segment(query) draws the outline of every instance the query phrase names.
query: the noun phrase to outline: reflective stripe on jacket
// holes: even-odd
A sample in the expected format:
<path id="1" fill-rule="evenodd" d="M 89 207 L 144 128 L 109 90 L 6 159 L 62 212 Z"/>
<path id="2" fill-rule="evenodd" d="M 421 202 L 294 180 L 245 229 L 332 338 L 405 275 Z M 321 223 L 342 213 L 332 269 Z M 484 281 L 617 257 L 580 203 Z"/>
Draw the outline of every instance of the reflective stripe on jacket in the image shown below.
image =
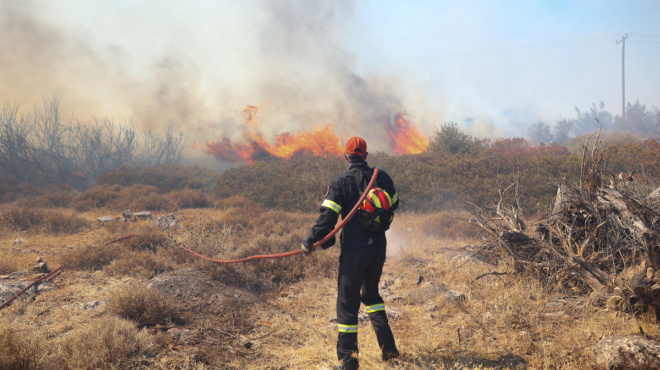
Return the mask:
<path id="1" fill-rule="evenodd" d="M 356 175 L 362 175 L 373 172 L 366 162 L 352 163 L 348 170 L 333 178 L 325 198 L 321 205 L 317 220 L 304 243 L 309 247 L 329 233 L 335 227 L 340 213 L 344 218 L 351 211 L 358 201 L 361 194 L 357 183 L 355 179 Z M 357 221 L 357 214 L 344 228 L 340 236 L 341 248 L 351 248 L 363 245 L 371 245 L 386 246 L 385 233 L 369 233 L 362 230 Z M 392 200 L 392 210 L 396 209 L 400 203 L 391 178 L 385 171 L 379 170 L 377 182 L 380 187 L 388 193 Z"/>

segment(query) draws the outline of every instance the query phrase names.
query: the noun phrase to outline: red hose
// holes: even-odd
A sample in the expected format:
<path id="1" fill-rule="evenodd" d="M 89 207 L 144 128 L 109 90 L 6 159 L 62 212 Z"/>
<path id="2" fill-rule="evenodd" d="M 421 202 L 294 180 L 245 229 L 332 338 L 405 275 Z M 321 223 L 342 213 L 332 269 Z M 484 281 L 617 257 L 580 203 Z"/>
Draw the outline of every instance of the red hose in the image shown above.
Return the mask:
<path id="1" fill-rule="evenodd" d="M 0 310 L 8 306 L 11 302 L 24 293 L 31 287 L 40 282 L 44 280 L 58 272 L 62 267 L 58 267 L 58 268 L 44 276 L 41 277 L 36 280 L 29 285 L 24 288 L 9 299 L 1 305 L 0 306 Z"/>
<path id="2" fill-rule="evenodd" d="M 318 241 L 311 246 L 311 249 L 314 249 L 327 241 L 343 228 L 347 224 L 357 211 L 361 203 L 365 198 L 372 187 L 378 175 L 379 169 L 375 168 L 370 182 L 354 207 L 340 223 L 327 235 L 322 239 Z M 199 257 L 215 263 L 235 263 L 244 262 L 255 259 L 262 259 L 286 257 L 302 253 L 300 249 L 293 251 L 278 254 L 258 255 L 248 257 L 240 259 L 230 260 L 218 260 L 207 257 L 197 253 L 179 244 L 179 247 Z"/>
<path id="3" fill-rule="evenodd" d="M 322 239 L 312 245 L 310 249 L 314 249 L 327 241 L 332 237 L 347 224 L 357 211 L 361 203 L 365 198 L 367 194 L 372 187 L 377 177 L 379 169 L 375 168 L 370 182 L 354 207 L 340 223 L 327 235 Z M 255 259 L 262 259 L 286 257 L 302 253 L 300 249 L 293 251 L 277 254 L 257 255 L 235 260 L 217 260 L 202 255 L 187 248 L 182 245 L 177 246 L 192 254 L 215 263 L 225 263 L 223 264 L 244 262 Z M 122 237 L 106 243 L 104 245 L 110 244 L 121 240 L 136 236 L 138 234 Z"/>
<path id="4" fill-rule="evenodd" d="M 134 235 L 129 235 L 121 237 L 117 239 L 104 243 L 103 246 L 105 246 L 116 242 L 119 241 L 130 238 L 137 236 L 139 236 L 139 234 L 132 234 Z"/>

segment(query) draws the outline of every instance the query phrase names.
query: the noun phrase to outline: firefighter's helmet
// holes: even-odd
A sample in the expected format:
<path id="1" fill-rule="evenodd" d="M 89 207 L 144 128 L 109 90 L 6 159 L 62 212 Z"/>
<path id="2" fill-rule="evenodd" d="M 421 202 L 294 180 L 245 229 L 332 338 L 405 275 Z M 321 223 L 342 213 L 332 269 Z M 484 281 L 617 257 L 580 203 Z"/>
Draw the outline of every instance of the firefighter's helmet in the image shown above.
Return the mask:
<path id="1" fill-rule="evenodd" d="M 373 187 L 367 194 L 364 200 L 360 205 L 360 210 L 371 215 L 376 214 L 374 220 L 375 222 L 380 223 L 381 221 L 377 211 L 385 210 L 389 210 L 392 206 L 392 202 L 391 198 L 388 193 L 379 187 Z M 391 220 L 382 220 L 387 222 L 391 222 Z"/>
<path id="2" fill-rule="evenodd" d="M 367 145 L 363 138 L 357 137 L 350 137 L 347 141 L 344 147 L 345 154 L 354 154 L 364 158 L 367 151 Z"/>

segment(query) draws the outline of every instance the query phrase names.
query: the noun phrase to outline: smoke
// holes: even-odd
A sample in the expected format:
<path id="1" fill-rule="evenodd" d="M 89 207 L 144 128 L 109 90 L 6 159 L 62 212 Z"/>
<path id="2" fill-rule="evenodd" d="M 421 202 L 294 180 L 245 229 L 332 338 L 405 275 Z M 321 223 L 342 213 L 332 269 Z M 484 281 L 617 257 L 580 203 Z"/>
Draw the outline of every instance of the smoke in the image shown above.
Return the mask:
<path id="1" fill-rule="evenodd" d="M 387 231 L 386 230 L 387 243 L 388 241 L 387 250 L 387 258 L 394 258 L 398 256 L 403 246 L 405 237 L 402 231 L 393 228 Z"/>
<path id="2" fill-rule="evenodd" d="M 260 54 L 268 61 L 268 68 L 263 69 L 258 82 L 259 92 L 271 105 L 261 121 L 266 127 L 275 128 L 286 122 L 286 129 L 297 130 L 309 129 L 311 125 L 333 124 L 337 132 L 350 136 L 357 135 L 363 136 L 377 150 L 386 150 L 384 125 L 393 114 L 404 110 L 404 105 L 395 92 L 395 82 L 381 77 L 365 78 L 356 72 L 354 58 L 344 45 L 357 31 L 354 24 L 353 5 L 352 1 L 319 2 L 299 1 L 262 1 L 268 15 L 259 33 Z M 277 134 L 271 131 L 265 135 Z"/>
<path id="3" fill-rule="evenodd" d="M 152 70 L 147 75 L 135 76 L 129 65 L 132 60 L 121 45 L 94 45 L 91 38 L 81 30 L 56 24 L 44 18 L 44 14 L 38 11 L 37 4 L 30 1 L 21 2 L 5 1 L 0 4 L 0 46 L 3 51 L 0 55 L 0 84 L 13 87 L 0 92 L 0 100 L 18 103 L 25 108 L 37 103 L 45 96 L 61 96 L 64 103 L 74 111 L 76 117 L 84 121 L 92 117 L 124 117 L 133 116 L 146 129 L 161 130 L 171 121 L 181 127 L 184 122 L 194 120 L 196 115 L 195 92 L 188 86 L 199 77 L 182 69 L 181 63 L 165 57 L 154 61 Z"/>
<path id="4" fill-rule="evenodd" d="M 194 142 L 221 141 L 224 137 L 240 142 L 243 122 L 241 112 L 246 104 L 259 105 L 260 134 L 267 140 L 288 131 L 299 132 L 330 123 L 339 135 L 366 137 L 372 151 L 390 151 L 384 124 L 397 112 L 412 111 L 397 91 L 403 91 L 397 79 L 381 75 L 366 76 L 359 74 L 351 48 L 360 31 L 355 19 L 354 1 L 345 0 L 329 2 L 251 0 L 229 14 L 211 2 L 197 12 L 212 14 L 204 18 L 190 19 L 178 4 L 166 2 L 123 9 L 121 15 L 67 2 L 3 1 L 0 7 L 0 83 L 11 88 L 0 90 L 0 101 L 17 102 L 24 110 L 48 95 L 59 95 L 64 105 L 75 113 L 76 118 L 85 121 L 93 117 L 131 118 L 144 129 L 159 131 L 171 125 L 175 131 L 184 131 L 192 148 Z M 169 17 L 165 27 L 156 21 L 164 14 Z"/>
<path id="5" fill-rule="evenodd" d="M 103 83 L 105 73 L 101 73 L 99 66 L 103 64 L 90 46 L 78 35 L 67 34 L 57 27 L 37 19 L 27 2 L 3 1 L 0 5 L 0 72 L 0 83 L 6 87 L 0 92 L 3 101 L 15 101 L 20 104 L 27 102 L 34 103 L 43 95 L 60 94 L 71 97 L 72 103 L 79 107 L 84 107 L 91 99 L 84 97 L 83 90 L 85 85 L 90 86 Z M 95 72 L 89 72 L 89 66 L 93 68 Z"/>

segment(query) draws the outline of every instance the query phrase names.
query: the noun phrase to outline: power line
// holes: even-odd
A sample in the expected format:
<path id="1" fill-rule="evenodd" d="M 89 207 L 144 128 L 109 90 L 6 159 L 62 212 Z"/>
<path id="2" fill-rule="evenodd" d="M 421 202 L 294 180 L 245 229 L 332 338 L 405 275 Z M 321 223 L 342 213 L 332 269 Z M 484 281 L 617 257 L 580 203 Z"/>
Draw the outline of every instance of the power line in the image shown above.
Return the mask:
<path id="1" fill-rule="evenodd" d="M 629 42 L 642 43 L 646 43 L 659 44 L 660 42 L 660 38 L 658 41 L 648 40 L 629 40 Z"/>
<path id="2" fill-rule="evenodd" d="M 446 54 L 394 59 L 389 61 L 373 62 L 368 64 L 404 64 L 429 63 L 465 59 L 487 57 L 520 52 L 542 50 L 570 46 L 577 46 L 605 42 L 611 42 L 613 35 L 557 41 L 552 41 L 533 44 L 497 48 L 474 51 L 461 52 Z"/>
<path id="3" fill-rule="evenodd" d="M 635 33 L 631 33 L 630 35 L 635 37 L 648 38 L 656 38 L 660 39 L 660 34 L 653 34 Z"/>

